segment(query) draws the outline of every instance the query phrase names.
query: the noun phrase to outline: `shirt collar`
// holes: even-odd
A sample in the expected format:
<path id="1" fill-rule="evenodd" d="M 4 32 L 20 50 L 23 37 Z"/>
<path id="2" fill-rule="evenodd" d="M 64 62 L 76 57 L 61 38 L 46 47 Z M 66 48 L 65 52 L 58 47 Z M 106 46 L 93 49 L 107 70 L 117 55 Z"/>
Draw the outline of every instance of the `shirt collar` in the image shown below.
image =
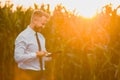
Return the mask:
<path id="1" fill-rule="evenodd" d="M 33 34 L 37 33 L 29 26 L 27 27 L 29 31 Z"/>

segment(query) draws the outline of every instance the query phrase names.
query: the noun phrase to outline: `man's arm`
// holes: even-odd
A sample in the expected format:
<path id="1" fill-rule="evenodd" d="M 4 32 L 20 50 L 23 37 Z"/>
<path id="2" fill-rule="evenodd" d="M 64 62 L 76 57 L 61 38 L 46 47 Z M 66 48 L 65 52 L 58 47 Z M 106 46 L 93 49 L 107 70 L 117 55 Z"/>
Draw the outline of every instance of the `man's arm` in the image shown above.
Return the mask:
<path id="1" fill-rule="evenodd" d="M 26 53 L 25 49 L 26 51 L 27 44 L 25 40 L 25 38 L 20 36 L 20 37 L 17 38 L 15 42 L 15 50 L 14 57 L 16 62 L 20 62 L 29 61 L 35 58 L 36 58 L 36 52 L 34 53 L 28 53 L 30 54 Z"/>

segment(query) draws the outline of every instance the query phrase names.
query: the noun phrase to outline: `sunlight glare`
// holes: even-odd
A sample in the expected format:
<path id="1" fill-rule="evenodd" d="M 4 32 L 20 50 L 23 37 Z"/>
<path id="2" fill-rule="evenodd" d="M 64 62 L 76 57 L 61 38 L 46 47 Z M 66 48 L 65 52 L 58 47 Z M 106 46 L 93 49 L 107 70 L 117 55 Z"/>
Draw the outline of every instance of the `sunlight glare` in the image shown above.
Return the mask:
<path id="1" fill-rule="evenodd" d="M 117 15 L 119 15 L 120 17 L 120 7 L 117 11 Z"/>

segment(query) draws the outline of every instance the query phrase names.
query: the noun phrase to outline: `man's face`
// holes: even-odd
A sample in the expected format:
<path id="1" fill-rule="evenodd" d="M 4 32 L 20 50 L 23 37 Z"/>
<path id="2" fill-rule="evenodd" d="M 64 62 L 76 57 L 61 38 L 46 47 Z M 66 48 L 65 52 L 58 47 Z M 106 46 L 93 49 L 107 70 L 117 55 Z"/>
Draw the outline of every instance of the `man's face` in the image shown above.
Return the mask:
<path id="1" fill-rule="evenodd" d="M 40 30 L 44 28 L 46 23 L 47 23 L 47 18 L 44 16 L 43 16 L 39 18 L 37 16 L 34 22 L 35 23 L 35 27 L 36 31 L 42 31 Z"/>

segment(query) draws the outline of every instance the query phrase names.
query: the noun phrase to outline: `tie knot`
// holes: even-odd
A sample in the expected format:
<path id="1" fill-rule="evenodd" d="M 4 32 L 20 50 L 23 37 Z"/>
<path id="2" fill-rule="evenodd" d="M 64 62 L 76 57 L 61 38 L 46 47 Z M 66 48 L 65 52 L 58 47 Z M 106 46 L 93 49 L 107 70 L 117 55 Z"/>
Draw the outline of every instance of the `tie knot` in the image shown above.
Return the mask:
<path id="1" fill-rule="evenodd" d="M 39 33 L 35 32 L 35 35 L 38 36 L 38 34 Z"/>

